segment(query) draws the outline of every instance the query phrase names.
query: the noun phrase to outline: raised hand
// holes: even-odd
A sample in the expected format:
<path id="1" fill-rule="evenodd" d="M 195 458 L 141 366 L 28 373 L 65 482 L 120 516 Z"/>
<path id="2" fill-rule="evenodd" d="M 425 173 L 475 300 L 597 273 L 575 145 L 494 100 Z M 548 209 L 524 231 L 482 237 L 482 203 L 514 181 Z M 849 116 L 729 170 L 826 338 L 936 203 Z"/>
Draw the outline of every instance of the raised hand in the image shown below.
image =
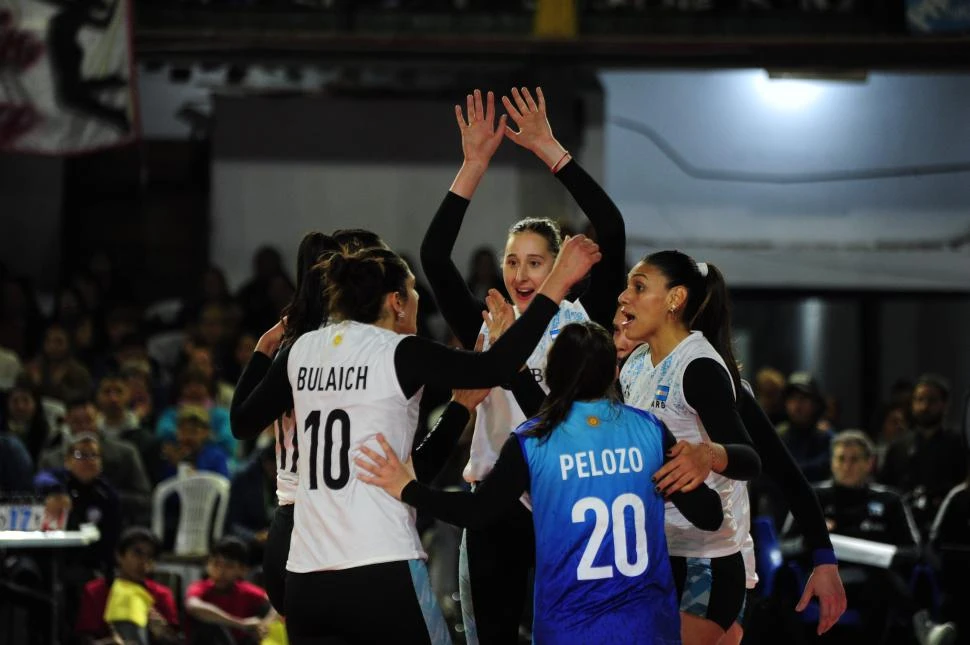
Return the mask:
<path id="1" fill-rule="evenodd" d="M 537 101 L 533 99 L 527 87 L 522 87 L 521 91 L 517 88 L 511 89 L 512 99 L 507 96 L 502 97 L 503 104 L 512 120 L 518 128 L 518 132 L 507 126 L 504 135 L 519 145 L 533 152 L 552 169 L 559 163 L 560 167 L 568 154 L 566 150 L 554 137 L 547 116 L 545 99 L 541 88 L 536 88 Z"/>
<path id="2" fill-rule="evenodd" d="M 560 302 L 572 286 L 584 278 L 594 264 L 602 259 L 602 255 L 598 245 L 583 234 L 565 238 L 552 270 L 540 289 L 540 293 L 544 294 L 555 302 Z"/>
<path id="3" fill-rule="evenodd" d="M 480 90 L 476 89 L 473 94 L 466 95 L 466 115 L 462 114 L 461 105 L 455 105 L 455 114 L 460 129 L 465 163 L 473 163 L 487 166 L 502 140 L 506 126 L 506 116 L 502 115 L 499 120 L 498 127 L 495 127 L 495 116 L 494 95 L 492 91 L 487 92 L 486 103 L 482 105 L 482 96 Z"/>
<path id="4" fill-rule="evenodd" d="M 255 350 L 272 358 L 276 353 L 281 343 L 285 330 L 285 321 L 281 320 L 263 334 L 258 341 Z"/>
<path id="5" fill-rule="evenodd" d="M 368 457 L 370 462 L 359 457 L 355 458 L 356 465 L 371 475 L 360 473 L 356 477 L 366 483 L 380 487 L 400 501 L 403 488 L 415 478 L 414 472 L 409 459 L 407 463 L 402 463 L 382 434 L 377 434 L 377 440 L 385 455 L 381 455 L 367 447 L 362 445 L 360 449 L 362 453 Z"/>
<path id="6" fill-rule="evenodd" d="M 488 329 L 490 344 L 494 344 L 501 336 L 512 324 L 515 320 L 515 312 L 511 304 L 507 302 L 500 292 L 495 289 L 490 289 L 485 300 L 487 311 L 482 312 L 483 319 Z"/>

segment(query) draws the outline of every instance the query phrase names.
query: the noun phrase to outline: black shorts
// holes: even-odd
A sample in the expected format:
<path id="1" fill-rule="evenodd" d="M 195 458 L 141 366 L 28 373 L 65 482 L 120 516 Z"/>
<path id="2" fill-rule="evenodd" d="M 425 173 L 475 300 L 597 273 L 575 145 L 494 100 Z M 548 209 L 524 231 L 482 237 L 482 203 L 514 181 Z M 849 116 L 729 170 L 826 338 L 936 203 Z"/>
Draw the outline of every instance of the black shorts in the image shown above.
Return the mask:
<path id="1" fill-rule="evenodd" d="M 742 621 L 746 597 L 746 578 L 743 558 L 740 552 L 723 557 L 709 558 L 670 556 L 670 562 L 680 604 L 680 611 L 713 621 L 726 631 L 736 622 Z"/>
<path id="2" fill-rule="evenodd" d="M 271 523 L 263 556 L 263 581 L 270 601 L 274 609 L 283 616 L 284 613 L 286 570 L 294 519 L 294 504 L 277 506 Z"/>
<path id="3" fill-rule="evenodd" d="M 419 559 L 367 565 L 348 569 L 302 573 L 288 573 L 286 585 L 286 618 L 289 641 L 294 645 L 349 645 L 379 643 L 402 645 L 451 645 L 450 633 L 431 587 L 425 563 Z"/>

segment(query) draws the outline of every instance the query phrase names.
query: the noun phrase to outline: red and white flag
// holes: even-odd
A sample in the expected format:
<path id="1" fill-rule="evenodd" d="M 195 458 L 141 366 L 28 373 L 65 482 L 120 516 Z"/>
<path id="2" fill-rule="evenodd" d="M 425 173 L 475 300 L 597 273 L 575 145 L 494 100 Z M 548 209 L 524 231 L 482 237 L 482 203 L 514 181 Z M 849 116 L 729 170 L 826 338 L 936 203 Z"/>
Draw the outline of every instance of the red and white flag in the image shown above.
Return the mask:
<path id="1" fill-rule="evenodd" d="M 45 154 L 77 154 L 116 146 L 135 140 L 139 131 L 137 103 L 131 42 L 132 28 L 130 0 L 0 0 L 0 150 Z"/>

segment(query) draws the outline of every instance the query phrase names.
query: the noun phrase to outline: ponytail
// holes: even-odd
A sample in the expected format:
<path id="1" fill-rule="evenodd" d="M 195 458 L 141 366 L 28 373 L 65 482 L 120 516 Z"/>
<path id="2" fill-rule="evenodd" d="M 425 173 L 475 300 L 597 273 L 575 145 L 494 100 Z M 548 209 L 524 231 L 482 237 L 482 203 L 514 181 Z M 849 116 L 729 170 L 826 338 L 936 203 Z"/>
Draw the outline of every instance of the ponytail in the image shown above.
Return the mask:
<path id="1" fill-rule="evenodd" d="M 524 435 L 544 439 L 566 419 L 574 401 L 608 398 L 613 401 L 617 400 L 613 384 L 616 373 L 616 353 L 611 334 L 596 322 L 588 321 L 581 323 L 572 323 L 563 328 L 548 353 L 545 375 L 550 391 L 536 418 L 536 422 L 526 431 Z"/>
<path id="2" fill-rule="evenodd" d="M 354 253 L 339 251 L 326 254 L 316 268 L 322 277 L 324 288 L 323 294 L 329 314 L 341 320 L 352 320 L 364 323 L 374 323 L 381 318 L 385 296 L 389 293 L 398 293 L 405 301 L 408 297 L 407 280 L 411 273 L 406 263 L 394 252 L 381 248 L 371 248 Z"/>
<path id="3" fill-rule="evenodd" d="M 682 321 L 688 329 L 701 331 L 723 360 L 734 384 L 736 396 L 740 397 L 742 387 L 739 368 L 733 352 L 731 330 L 730 302 L 726 283 L 720 270 L 711 263 L 697 263 L 684 253 L 674 250 L 666 250 L 649 255 L 643 261 L 659 270 L 667 279 L 667 289 L 683 285 L 689 294 L 682 310 Z"/>

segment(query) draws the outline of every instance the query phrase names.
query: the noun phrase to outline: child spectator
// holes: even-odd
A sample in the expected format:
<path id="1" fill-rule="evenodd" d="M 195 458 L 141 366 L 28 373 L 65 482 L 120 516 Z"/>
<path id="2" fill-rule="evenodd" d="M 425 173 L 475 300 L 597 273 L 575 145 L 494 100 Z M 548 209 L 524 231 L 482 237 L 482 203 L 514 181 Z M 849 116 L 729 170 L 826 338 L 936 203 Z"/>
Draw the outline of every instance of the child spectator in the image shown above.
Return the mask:
<path id="1" fill-rule="evenodd" d="M 213 472 L 229 478 L 228 462 L 224 454 L 211 440 L 210 416 L 207 409 L 195 405 L 181 405 L 178 412 L 175 442 L 163 443 L 162 452 L 167 462 L 163 468 L 162 479 L 176 475 L 179 464 L 188 464 L 193 470 Z"/>
<path id="2" fill-rule="evenodd" d="M 189 617 L 188 645 L 256 645 L 267 635 L 270 623 L 279 618 L 270 605 L 265 590 L 244 580 L 247 570 L 249 555 L 245 544 L 237 538 L 227 537 L 218 542 L 213 548 L 207 563 L 208 579 L 192 583 L 186 593 L 185 611 Z"/>
<path id="3" fill-rule="evenodd" d="M 83 641 L 94 642 L 101 640 L 115 643 L 119 639 L 144 645 L 150 644 L 176 643 L 179 639 L 179 621 L 172 591 L 149 578 L 159 547 L 158 541 L 149 530 L 141 527 L 132 527 L 121 535 L 116 553 L 117 577 L 95 579 L 86 585 L 81 596 L 80 607 L 75 632 Z M 118 620 L 107 621 L 105 615 Z M 134 596 L 138 590 L 144 593 Z"/>
<path id="4" fill-rule="evenodd" d="M 177 404 L 164 410 L 159 417 L 156 434 L 162 441 L 171 441 L 175 435 L 179 407 L 187 404 L 208 410 L 207 419 L 214 436 L 212 442 L 221 449 L 226 457 L 231 459 L 235 454 L 236 442 L 231 433 L 228 409 L 213 404 L 214 395 L 213 382 L 201 371 L 190 368 L 182 374 L 177 387 Z"/>

